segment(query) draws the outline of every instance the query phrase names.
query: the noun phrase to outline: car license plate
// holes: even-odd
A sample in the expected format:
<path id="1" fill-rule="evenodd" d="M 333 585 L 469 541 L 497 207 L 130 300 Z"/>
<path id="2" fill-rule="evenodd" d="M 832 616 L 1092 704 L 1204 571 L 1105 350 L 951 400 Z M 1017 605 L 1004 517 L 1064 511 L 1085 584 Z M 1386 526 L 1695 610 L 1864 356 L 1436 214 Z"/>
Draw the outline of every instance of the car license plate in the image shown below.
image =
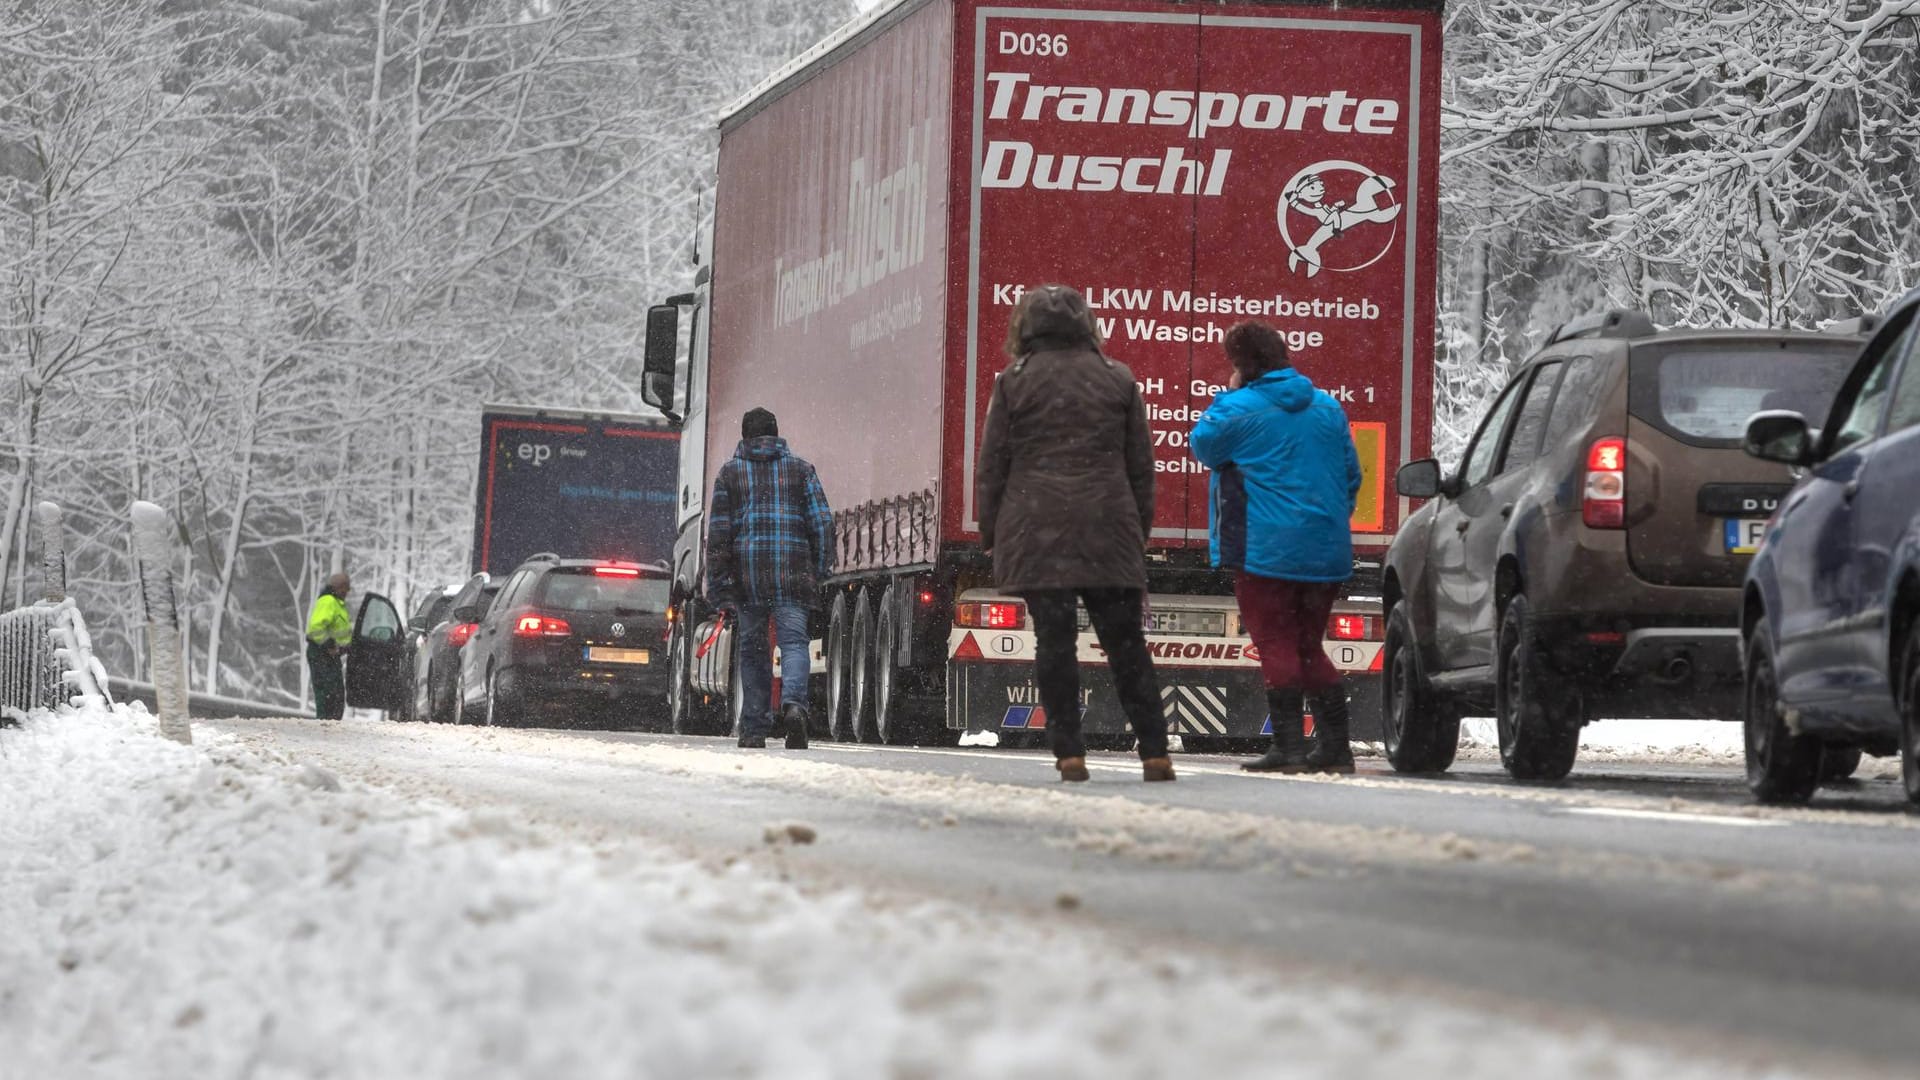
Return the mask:
<path id="1" fill-rule="evenodd" d="M 1766 532 L 1767 519 L 1730 519 L 1724 519 L 1724 531 L 1725 551 L 1730 554 L 1752 554 L 1757 550 Z"/>
<path id="2" fill-rule="evenodd" d="M 585 658 L 589 661 L 634 664 L 650 664 L 650 651 L 643 649 L 632 649 L 595 646 L 588 646 L 585 651 Z"/>
<path id="3" fill-rule="evenodd" d="M 1148 613 L 1146 629 L 1151 633 L 1175 635 L 1222 636 L 1226 634 L 1226 613 L 1222 611 L 1211 611 L 1188 609 L 1158 609 Z"/>

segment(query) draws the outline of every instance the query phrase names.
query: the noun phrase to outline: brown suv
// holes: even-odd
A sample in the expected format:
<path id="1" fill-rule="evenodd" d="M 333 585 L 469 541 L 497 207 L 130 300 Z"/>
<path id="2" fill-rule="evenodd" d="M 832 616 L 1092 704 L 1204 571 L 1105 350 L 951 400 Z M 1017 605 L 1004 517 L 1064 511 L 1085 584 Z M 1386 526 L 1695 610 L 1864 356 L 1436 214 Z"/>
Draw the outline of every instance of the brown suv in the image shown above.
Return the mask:
<path id="1" fill-rule="evenodd" d="M 1821 416 L 1861 345 L 1857 323 L 1831 331 L 1659 330 L 1640 312 L 1614 311 L 1565 324 L 1522 366 L 1495 401 L 1451 476 L 1430 458 L 1403 465 L 1395 482 L 1402 496 L 1428 500 L 1401 528 L 1386 557 L 1383 728 L 1388 759 L 1400 772 L 1440 771 L 1452 764 L 1462 712 L 1487 709 L 1496 717 L 1502 762 L 1516 779 L 1559 779 L 1572 768 L 1582 724 L 1597 717 L 1737 718 L 1740 686 L 1739 595 L 1744 570 L 1779 497 L 1793 482 L 1787 468 L 1747 457 L 1741 444 L 1748 416 L 1770 408 Z"/>

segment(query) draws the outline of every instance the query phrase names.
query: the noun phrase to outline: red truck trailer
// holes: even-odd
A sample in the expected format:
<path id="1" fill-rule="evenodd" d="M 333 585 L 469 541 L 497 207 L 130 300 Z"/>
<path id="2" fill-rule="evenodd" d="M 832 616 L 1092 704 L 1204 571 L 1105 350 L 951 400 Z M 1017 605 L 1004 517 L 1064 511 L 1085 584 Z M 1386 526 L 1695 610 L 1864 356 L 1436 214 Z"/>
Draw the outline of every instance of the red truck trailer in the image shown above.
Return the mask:
<path id="1" fill-rule="evenodd" d="M 1150 542 L 1151 645 L 1171 726 L 1187 740 L 1259 738 L 1268 724 L 1256 653 L 1239 622 L 1228 579 L 1207 565 L 1208 475 L 1185 448 L 1188 432 L 1231 372 L 1218 342 L 1235 321 L 1262 318 L 1284 331 L 1298 367 L 1345 403 L 1366 477 L 1353 520 L 1356 572 L 1328 630 L 1327 651 L 1349 676 L 1362 731 L 1377 711 L 1380 648 L 1379 559 L 1407 507 L 1388 487 L 1395 466 L 1428 453 L 1435 309 L 1441 0 L 1279 4 L 1037 0 L 1009 7 L 968 0 L 898 0 L 878 6 L 781 70 L 721 117 L 711 256 L 692 289 L 650 311 L 646 397 L 682 421 L 672 713 L 677 731 L 713 730 L 735 713 L 728 645 L 701 599 L 703 500 L 748 408 L 770 407 L 795 452 L 814 462 L 833 508 L 838 569 L 822 595 L 814 648 L 816 725 L 837 737 L 892 741 L 1044 729 L 1032 673 L 1034 638 L 1019 598 L 997 594 L 979 541 L 973 470 L 1012 305 L 1036 283 L 1073 284 L 1095 306 L 1108 352 L 1137 375 L 1155 442 L 1158 511 Z M 1096 641 L 1081 634 L 1086 730 L 1118 743 L 1128 736 Z M 693 321 L 685 364 L 678 353 L 683 310 Z"/>

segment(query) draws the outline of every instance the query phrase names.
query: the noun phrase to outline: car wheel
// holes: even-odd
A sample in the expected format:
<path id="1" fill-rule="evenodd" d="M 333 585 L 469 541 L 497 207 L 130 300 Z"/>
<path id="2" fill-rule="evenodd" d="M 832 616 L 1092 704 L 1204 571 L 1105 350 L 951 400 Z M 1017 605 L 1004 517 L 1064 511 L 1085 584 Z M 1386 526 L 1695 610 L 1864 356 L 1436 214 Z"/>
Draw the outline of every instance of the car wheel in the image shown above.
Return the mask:
<path id="1" fill-rule="evenodd" d="M 1819 777 L 1822 783 L 1847 780 L 1851 778 L 1860 765 L 1863 755 L 1862 749 L 1858 747 L 1829 746 L 1824 748 L 1821 758 Z"/>
<path id="2" fill-rule="evenodd" d="M 850 676 L 848 729 L 852 741 L 873 742 L 878 739 L 870 717 L 872 703 L 874 619 L 870 590 L 862 589 L 856 601 L 850 635 Z"/>
<path id="3" fill-rule="evenodd" d="M 1906 796 L 1910 803 L 1920 803 L 1920 623 L 1909 628 L 1903 645 L 1899 687 L 1900 741 L 1901 775 Z"/>
<path id="4" fill-rule="evenodd" d="M 486 707 L 486 724 L 490 726 L 515 726 L 519 721 L 518 710 L 512 707 L 511 698 L 500 694 L 497 673 L 489 670 L 485 685 Z"/>
<path id="5" fill-rule="evenodd" d="M 1382 730 L 1385 752 L 1391 766 L 1398 772 L 1421 773 L 1445 771 L 1453 762 L 1458 749 L 1460 718 L 1457 710 L 1434 692 L 1422 668 L 1417 639 L 1405 605 L 1396 605 L 1389 615 L 1384 645 Z"/>
<path id="6" fill-rule="evenodd" d="M 1810 738 L 1789 731 L 1778 698 L 1777 679 L 1770 634 L 1764 622 L 1754 627 L 1747 646 L 1744 670 L 1742 705 L 1748 787 L 1758 800 L 1769 803 L 1806 803 L 1818 785 L 1822 748 Z"/>
<path id="7" fill-rule="evenodd" d="M 466 711 L 463 693 L 456 677 L 452 687 L 450 707 L 450 722 L 456 725 L 463 725 L 469 722 Z"/>
<path id="8" fill-rule="evenodd" d="M 849 722 L 850 675 L 849 671 L 848 614 L 846 593 L 836 593 L 830 606 L 826 640 L 824 646 L 826 657 L 826 707 L 817 722 L 818 734 L 825 738 L 852 741 L 858 739 Z"/>
<path id="9" fill-rule="evenodd" d="M 1510 598 L 1501 617 L 1495 668 L 1495 709 L 1502 764 L 1513 778 L 1521 780 L 1560 780 L 1570 772 L 1577 754 L 1581 712 L 1577 698 L 1566 690 L 1544 663 L 1530 619 L 1530 609 L 1524 594 Z"/>
<path id="10" fill-rule="evenodd" d="M 435 681 L 430 671 L 428 685 L 428 695 L 429 715 L 432 720 L 443 723 L 455 722 L 455 707 L 458 697 L 457 681 L 450 680 L 443 676 L 439 681 L 437 691 Z"/>

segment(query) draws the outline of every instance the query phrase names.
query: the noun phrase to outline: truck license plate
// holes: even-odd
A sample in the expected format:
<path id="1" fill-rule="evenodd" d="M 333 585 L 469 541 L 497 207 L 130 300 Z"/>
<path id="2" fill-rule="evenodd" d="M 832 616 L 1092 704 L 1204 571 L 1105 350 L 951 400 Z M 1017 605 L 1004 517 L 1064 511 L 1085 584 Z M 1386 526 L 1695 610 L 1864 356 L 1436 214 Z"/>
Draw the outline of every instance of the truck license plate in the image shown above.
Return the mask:
<path id="1" fill-rule="evenodd" d="M 589 661 L 634 664 L 650 664 L 650 651 L 642 649 L 630 649 L 594 646 L 588 646 L 585 651 L 585 658 Z"/>
<path id="2" fill-rule="evenodd" d="M 1751 554 L 1756 551 L 1766 533 L 1767 519 L 1724 519 L 1725 551 L 1730 554 Z"/>

